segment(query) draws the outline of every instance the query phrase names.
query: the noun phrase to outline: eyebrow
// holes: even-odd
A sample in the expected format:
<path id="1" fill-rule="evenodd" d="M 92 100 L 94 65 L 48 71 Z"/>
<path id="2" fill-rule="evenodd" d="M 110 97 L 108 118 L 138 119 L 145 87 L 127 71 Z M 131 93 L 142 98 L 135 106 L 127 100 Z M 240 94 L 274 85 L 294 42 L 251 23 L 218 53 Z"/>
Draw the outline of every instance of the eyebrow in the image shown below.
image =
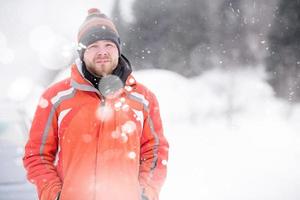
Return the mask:
<path id="1" fill-rule="evenodd" d="M 115 43 L 109 40 L 101 40 L 103 41 L 110 44 L 115 44 Z M 94 43 L 90 44 L 87 48 L 97 45 L 99 45 L 97 43 Z"/>

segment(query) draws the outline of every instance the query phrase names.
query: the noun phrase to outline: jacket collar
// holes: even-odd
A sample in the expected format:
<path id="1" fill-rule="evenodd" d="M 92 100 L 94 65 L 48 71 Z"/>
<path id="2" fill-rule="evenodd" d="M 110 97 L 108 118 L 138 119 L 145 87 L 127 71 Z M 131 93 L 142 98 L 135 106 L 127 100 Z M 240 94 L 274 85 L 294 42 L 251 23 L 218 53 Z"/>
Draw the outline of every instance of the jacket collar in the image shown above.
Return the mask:
<path id="1" fill-rule="evenodd" d="M 96 93 L 100 94 L 100 92 L 94 87 L 93 86 L 89 81 L 84 78 L 82 70 L 82 63 L 80 59 L 79 58 L 75 60 L 75 65 L 74 63 L 71 67 L 71 85 L 76 89 L 84 91 L 96 92 Z"/>
<path id="2" fill-rule="evenodd" d="M 71 86 L 75 88 L 76 89 L 83 91 L 95 92 L 100 95 L 102 95 L 101 94 L 98 89 L 95 88 L 90 81 L 89 81 L 85 78 L 84 77 L 82 70 L 82 62 L 78 57 L 75 61 L 75 62 L 71 67 Z M 131 91 L 131 89 L 136 83 L 136 81 L 134 77 L 133 77 L 131 73 L 126 80 L 125 85 L 123 89 L 128 90 L 126 91 Z"/>

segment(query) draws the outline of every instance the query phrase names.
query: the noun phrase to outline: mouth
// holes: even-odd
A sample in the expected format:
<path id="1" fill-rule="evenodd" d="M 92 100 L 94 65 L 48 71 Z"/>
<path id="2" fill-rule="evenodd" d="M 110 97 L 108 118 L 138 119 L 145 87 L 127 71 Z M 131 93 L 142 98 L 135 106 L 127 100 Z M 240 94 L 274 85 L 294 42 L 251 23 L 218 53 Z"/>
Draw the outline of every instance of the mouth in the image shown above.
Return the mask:
<path id="1" fill-rule="evenodd" d="M 96 58 L 95 63 L 100 63 L 101 64 L 106 63 L 111 61 L 108 59 L 97 59 Z"/>

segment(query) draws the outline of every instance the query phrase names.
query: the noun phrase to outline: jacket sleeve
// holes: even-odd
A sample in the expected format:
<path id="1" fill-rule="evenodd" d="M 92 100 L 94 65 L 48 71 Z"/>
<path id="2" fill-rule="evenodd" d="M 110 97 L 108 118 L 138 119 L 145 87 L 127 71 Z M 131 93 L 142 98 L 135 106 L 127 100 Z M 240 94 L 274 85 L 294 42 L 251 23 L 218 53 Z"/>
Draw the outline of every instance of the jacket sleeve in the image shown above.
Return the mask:
<path id="1" fill-rule="evenodd" d="M 167 169 L 168 153 L 169 145 L 166 139 L 163 134 L 163 129 L 159 110 L 159 106 L 155 96 L 151 93 L 149 100 L 149 105 L 145 107 L 146 115 L 144 121 L 144 125 L 143 132 L 141 138 L 140 163 L 139 180 L 142 192 L 142 197 L 147 197 L 144 199 L 153 200 L 158 200 L 159 196 L 160 190 L 164 182 L 166 177 Z"/>
<path id="2" fill-rule="evenodd" d="M 40 200 L 54 200 L 61 189 L 62 183 L 59 177 L 54 163 L 58 147 L 57 124 L 57 116 L 55 112 L 55 107 L 51 104 L 50 97 L 48 97 L 44 94 L 42 98 L 41 96 L 40 102 L 36 110 L 30 131 L 29 138 L 27 143 L 25 147 L 25 154 L 23 158 L 23 163 L 27 172 L 27 176 L 28 180 L 36 185 L 38 191 L 38 195 Z"/>

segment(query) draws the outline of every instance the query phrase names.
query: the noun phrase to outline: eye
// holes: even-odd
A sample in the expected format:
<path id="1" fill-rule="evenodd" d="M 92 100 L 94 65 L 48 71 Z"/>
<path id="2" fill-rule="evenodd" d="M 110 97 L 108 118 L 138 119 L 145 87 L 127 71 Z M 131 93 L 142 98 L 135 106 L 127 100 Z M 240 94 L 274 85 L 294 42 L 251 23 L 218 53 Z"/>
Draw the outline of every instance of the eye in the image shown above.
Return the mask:
<path id="1" fill-rule="evenodd" d="M 108 43 L 107 42 L 106 47 L 113 47 L 114 45 L 114 43 Z"/>
<path id="2" fill-rule="evenodd" d="M 88 45 L 87 49 L 92 49 L 97 48 L 97 45 L 94 44 L 89 46 Z"/>

